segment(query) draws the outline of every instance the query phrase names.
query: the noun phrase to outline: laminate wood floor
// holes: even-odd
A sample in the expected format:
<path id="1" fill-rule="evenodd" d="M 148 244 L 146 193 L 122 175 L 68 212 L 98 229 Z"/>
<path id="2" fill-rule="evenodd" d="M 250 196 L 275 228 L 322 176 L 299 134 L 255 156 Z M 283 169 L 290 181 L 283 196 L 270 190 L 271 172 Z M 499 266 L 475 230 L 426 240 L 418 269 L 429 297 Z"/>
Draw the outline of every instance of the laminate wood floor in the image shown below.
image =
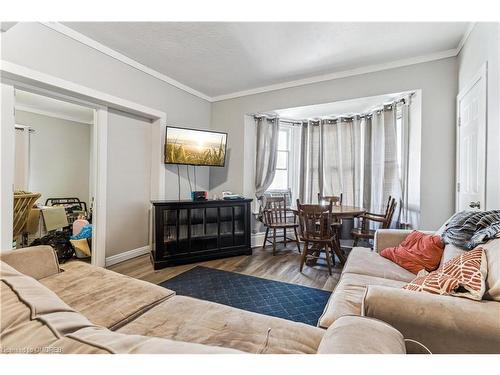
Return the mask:
<path id="1" fill-rule="evenodd" d="M 334 289 L 340 277 L 342 267 L 337 259 L 332 276 L 329 276 L 325 261 L 320 260 L 315 267 L 304 266 L 302 273 L 299 272 L 300 256 L 296 248 L 292 248 L 292 243 L 288 248 L 278 247 L 277 255 L 273 256 L 271 247 L 263 249 L 259 247 L 253 249 L 253 256 L 240 256 L 207 261 L 203 262 L 171 267 L 155 271 L 151 263 L 149 255 L 145 255 L 108 267 L 110 270 L 136 278 L 157 284 L 176 276 L 198 265 L 274 280 L 297 284 L 330 291 Z"/>

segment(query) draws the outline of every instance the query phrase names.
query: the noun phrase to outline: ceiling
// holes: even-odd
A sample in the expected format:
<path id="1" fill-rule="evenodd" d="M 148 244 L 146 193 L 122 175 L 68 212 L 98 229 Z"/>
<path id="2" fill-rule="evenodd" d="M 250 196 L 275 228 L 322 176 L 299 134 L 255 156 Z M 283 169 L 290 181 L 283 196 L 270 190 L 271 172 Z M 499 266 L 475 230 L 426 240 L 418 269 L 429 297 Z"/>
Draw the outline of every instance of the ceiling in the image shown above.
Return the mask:
<path id="1" fill-rule="evenodd" d="M 469 22 L 428 22 L 424 23 L 368 22 L 331 23 L 317 22 L 260 22 L 91 22 L 69 22 L 64 25 L 150 68 L 210 97 L 214 97 L 302 79 L 432 54 L 456 49 L 469 28 Z"/>
<path id="2" fill-rule="evenodd" d="M 89 108 L 79 105 L 24 91 L 16 90 L 16 101 L 15 105 L 16 109 L 29 112 L 36 113 L 53 117 L 60 118 L 80 123 L 93 124 L 93 110 Z"/>
<path id="3" fill-rule="evenodd" d="M 327 103 L 298 107 L 277 110 L 272 113 L 268 113 L 271 115 L 277 114 L 282 118 L 293 120 L 300 120 L 324 118 L 332 118 L 366 113 L 372 110 L 403 96 L 409 92 L 400 92 L 402 93 L 397 93 L 361 98 L 350 100 Z"/>

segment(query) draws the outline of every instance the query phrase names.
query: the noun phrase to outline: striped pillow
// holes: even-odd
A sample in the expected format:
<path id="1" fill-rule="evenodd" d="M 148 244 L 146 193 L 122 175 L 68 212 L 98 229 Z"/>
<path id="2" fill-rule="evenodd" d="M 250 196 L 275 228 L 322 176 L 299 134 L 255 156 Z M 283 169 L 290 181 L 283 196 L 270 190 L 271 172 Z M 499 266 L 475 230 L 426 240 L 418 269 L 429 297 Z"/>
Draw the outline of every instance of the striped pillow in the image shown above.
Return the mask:
<path id="1" fill-rule="evenodd" d="M 485 290 L 485 282 L 487 274 L 487 262 L 484 248 L 478 247 L 473 250 L 464 253 L 451 259 L 438 269 L 424 276 L 417 277 L 402 288 L 404 289 L 421 292 L 426 292 L 435 294 L 459 296 L 476 300 L 481 300 Z"/>

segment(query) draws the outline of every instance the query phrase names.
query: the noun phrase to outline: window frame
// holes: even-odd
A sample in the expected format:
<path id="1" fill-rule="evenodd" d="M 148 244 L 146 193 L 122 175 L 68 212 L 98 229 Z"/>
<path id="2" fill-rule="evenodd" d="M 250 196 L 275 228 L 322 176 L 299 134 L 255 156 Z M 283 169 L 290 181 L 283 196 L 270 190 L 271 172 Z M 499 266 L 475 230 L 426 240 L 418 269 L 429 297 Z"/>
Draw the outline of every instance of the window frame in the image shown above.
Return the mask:
<path id="1" fill-rule="evenodd" d="M 286 171 L 286 176 L 287 186 L 282 188 L 268 188 L 265 192 L 274 192 L 289 191 L 293 183 L 293 177 L 291 171 L 291 158 L 292 128 L 290 126 L 279 124 L 279 137 L 283 131 L 286 133 L 286 149 L 279 149 L 279 139 L 278 142 L 278 146 L 276 152 L 277 154 L 281 152 L 286 154 L 286 168 L 278 168 L 276 165 L 276 170 L 282 170 Z M 274 177 L 273 179 L 270 186 L 274 183 Z"/>

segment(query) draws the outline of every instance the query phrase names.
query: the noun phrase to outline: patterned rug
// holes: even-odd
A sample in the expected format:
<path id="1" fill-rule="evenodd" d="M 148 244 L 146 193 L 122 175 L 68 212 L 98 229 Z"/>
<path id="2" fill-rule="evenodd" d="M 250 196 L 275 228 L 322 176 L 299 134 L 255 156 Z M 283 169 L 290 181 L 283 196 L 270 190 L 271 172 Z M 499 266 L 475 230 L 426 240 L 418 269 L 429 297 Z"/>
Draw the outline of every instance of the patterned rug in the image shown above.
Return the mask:
<path id="1" fill-rule="evenodd" d="M 281 282 L 199 266 L 196 267 L 160 284 L 162 286 L 174 290 L 177 294 L 210 301 L 257 313 L 278 317 L 315 326 L 330 296 L 331 292 L 303 286 Z"/>

